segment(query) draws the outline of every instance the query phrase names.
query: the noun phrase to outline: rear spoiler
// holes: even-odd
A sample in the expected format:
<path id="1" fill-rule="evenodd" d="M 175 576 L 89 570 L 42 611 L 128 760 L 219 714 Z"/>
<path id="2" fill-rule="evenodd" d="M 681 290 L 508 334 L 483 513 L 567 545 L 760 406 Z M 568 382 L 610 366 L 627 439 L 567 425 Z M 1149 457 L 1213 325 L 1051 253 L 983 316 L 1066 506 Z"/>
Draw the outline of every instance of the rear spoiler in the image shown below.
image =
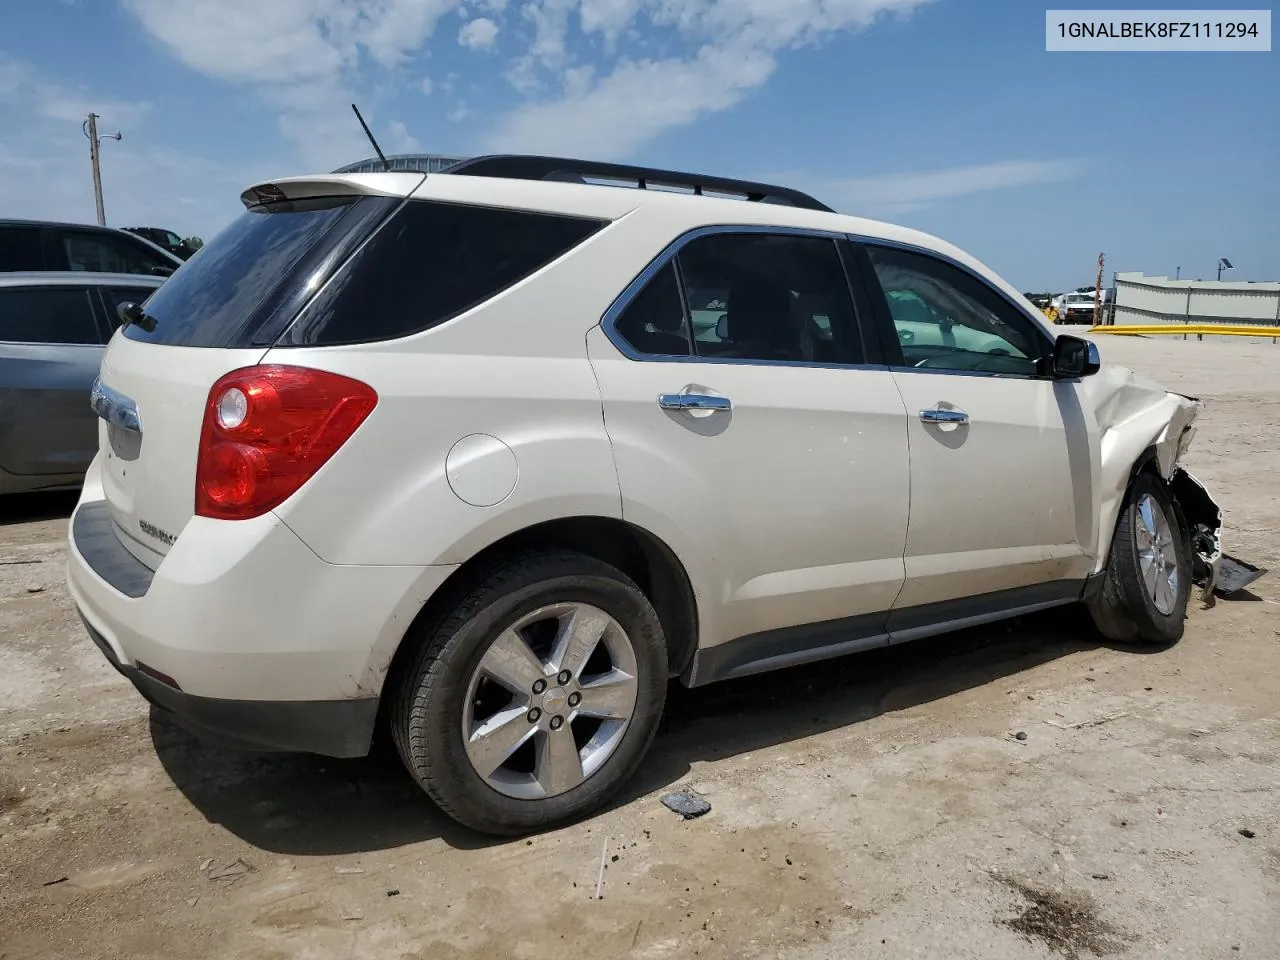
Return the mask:
<path id="1" fill-rule="evenodd" d="M 407 198 L 426 178 L 426 173 L 413 171 L 301 176 L 281 179 L 256 184 L 243 191 L 240 198 L 246 209 L 268 203 L 316 197 L 364 195 Z"/>

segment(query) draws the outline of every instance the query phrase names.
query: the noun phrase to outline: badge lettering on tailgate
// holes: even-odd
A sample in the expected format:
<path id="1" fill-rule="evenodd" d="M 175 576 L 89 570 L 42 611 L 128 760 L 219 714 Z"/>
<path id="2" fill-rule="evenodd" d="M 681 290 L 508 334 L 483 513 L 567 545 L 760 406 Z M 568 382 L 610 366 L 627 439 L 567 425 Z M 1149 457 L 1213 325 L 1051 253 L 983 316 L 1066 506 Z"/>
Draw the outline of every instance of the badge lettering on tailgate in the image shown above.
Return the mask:
<path id="1" fill-rule="evenodd" d="M 139 528 L 145 534 L 164 543 L 169 546 L 172 546 L 177 537 L 158 527 L 144 519 L 139 519 Z"/>

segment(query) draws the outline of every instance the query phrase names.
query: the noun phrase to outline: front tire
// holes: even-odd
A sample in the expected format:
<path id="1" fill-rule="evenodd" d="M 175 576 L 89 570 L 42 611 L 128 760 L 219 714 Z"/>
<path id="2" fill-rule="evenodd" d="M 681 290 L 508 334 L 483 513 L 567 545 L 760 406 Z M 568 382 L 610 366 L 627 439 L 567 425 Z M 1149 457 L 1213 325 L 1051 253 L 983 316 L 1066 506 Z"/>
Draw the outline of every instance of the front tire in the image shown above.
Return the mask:
<path id="1" fill-rule="evenodd" d="M 1177 509 L 1165 483 L 1157 476 L 1144 472 L 1135 478 L 1127 492 L 1116 527 L 1101 588 L 1087 604 L 1098 629 L 1110 639 L 1121 642 L 1172 644 L 1181 638 L 1190 594 L 1192 569 L 1190 546 Z"/>
<path id="2" fill-rule="evenodd" d="M 467 827 L 489 834 L 514 835 L 567 824 L 600 809 L 635 771 L 654 737 L 665 701 L 667 674 L 666 641 L 654 608 L 633 581 L 618 569 L 582 554 L 558 550 L 521 555 L 490 569 L 442 615 L 422 625 L 417 656 L 395 692 L 389 719 L 398 751 L 410 773 L 444 812 Z"/>

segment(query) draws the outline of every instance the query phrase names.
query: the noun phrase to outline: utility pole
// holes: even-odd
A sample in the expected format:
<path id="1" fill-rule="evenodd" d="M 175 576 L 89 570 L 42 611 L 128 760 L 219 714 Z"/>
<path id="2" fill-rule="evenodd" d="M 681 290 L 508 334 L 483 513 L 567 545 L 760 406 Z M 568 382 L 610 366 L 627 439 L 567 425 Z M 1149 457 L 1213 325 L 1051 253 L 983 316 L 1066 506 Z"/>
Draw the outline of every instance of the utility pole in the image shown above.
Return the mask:
<path id="1" fill-rule="evenodd" d="M 1093 322 L 1094 327 L 1100 325 L 1101 313 L 1101 306 L 1102 290 L 1101 286 L 1102 280 L 1105 254 L 1100 251 L 1097 261 L 1097 271 L 1095 285 L 1095 298 Z"/>
<path id="2" fill-rule="evenodd" d="M 122 133 L 118 131 L 114 134 L 110 134 L 99 137 L 97 131 L 97 123 L 98 115 L 90 113 L 86 121 L 82 126 L 86 136 L 90 141 L 90 152 L 97 220 L 98 225 L 106 226 L 99 160 L 100 152 L 100 142 L 104 139 L 113 139 L 119 142 L 122 138 Z"/>

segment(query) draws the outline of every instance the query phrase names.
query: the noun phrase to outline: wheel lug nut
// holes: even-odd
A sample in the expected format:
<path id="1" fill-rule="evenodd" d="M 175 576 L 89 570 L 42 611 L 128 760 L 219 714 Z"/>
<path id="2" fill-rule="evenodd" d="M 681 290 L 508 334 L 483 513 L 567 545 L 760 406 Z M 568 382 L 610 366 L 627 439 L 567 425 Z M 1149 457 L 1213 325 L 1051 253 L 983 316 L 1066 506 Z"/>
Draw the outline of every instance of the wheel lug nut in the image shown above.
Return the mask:
<path id="1" fill-rule="evenodd" d="M 530 723 L 537 723 L 541 717 L 542 713 L 540 709 L 535 707 L 528 712 L 527 718 Z"/>
<path id="2" fill-rule="evenodd" d="M 575 692 L 569 695 L 567 702 L 570 707 L 576 707 L 580 702 L 582 698 L 580 693 Z"/>
<path id="3" fill-rule="evenodd" d="M 532 689 L 533 693 L 536 695 L 542 694 L 545 690 L 547 686 L 546 680 L 539 679 L 534 682 Z"/>
<path id="4" fill-rule="evenodd" d="M 554 716 L 549 723 L 552 730 L 559 730 L 563 725 L 563 718 L 560 716 Z"/>
<path id="5" fill-rule="evenodd" d="M 569 670 L 564 670 L 558 675 L 557 679 L 558 683 L 562 685 L 568 683 L 571 679 L 571 674 Z"/>

